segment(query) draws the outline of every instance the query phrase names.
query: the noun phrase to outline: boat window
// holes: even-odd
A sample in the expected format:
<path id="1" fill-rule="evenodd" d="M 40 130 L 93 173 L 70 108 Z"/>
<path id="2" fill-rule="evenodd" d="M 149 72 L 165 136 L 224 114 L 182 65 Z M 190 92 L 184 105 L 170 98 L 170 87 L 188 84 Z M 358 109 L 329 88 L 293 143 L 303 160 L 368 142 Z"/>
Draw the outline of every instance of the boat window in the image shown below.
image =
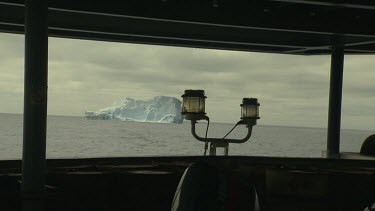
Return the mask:
<path id="1" fill-rule="evenodd" d="M 49 38 L 49 65 L 47 149 L 47 158 L 154 156 L 170 156 L 203 155 L 204 143 L 195 140 L 191 133 L 190 122 L 179 119 L 181 96 L 186 89 L 197 89 L 206 90 L 205 108 L 211 122 L 208 133 L 209 137 L 223 137 L 241 117 L 240 106 L 243 98 L 257 98 L 260 104 L 258 125 L 254 126 L 250 140 L 242 144 L 229 144 L 229 155 L 300 157 L 321 157 L 322 151 L 326 150 L 326 135 L 328 107 L 330 55 L 302 56 L 162 46 L 53 38 Z M 0 33 L 0 159 L 20 159 L 22 152 L 22 139 L 24 36 Z M 348 55 L 345 60 L 341 151 L 359 152 L 361 144 L 367 137 L 375 132 L 375 99 L 374 95 L 375 85 L 374 56 L 360 56 Z M 238 126 L 227 138 L 241 138 L 246 135 L 246 127 Z M 205 120 L 197 123 L 197 133 L 204 137 L 206 128 Z"/>

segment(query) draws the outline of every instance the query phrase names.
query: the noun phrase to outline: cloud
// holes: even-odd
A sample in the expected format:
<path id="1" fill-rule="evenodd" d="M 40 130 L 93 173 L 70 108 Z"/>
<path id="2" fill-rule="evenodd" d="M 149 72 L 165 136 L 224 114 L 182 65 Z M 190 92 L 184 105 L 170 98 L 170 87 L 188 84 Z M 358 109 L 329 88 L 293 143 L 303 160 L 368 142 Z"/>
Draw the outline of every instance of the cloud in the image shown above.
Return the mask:
<path id="1" fill-rule="evenodd" d="M 213 122 L 236 122 L 239 118 L 240 109 L 239 105 L 243 97 L 258 97 L 261 104 L 261 119 L 260 124 L 326 127 L 327 123 L 330 61 L 330 56 L 298 56 L 186 48 L 156 46 L 50 38 L 49 43 L 49 101 L 48 110 L 50 114 L 63 115 L 82 115 L 85 110 L 96 110 L 107 106 L 126 97 L 145 99 L 158 95 L 180 96 L 185 89 L 205 89 L 207 96 L 207 111 Z M 375 121 L 369 117 L 375 117 L 374 79 L 375 74 L 373 70 L 374 56 L 346 56 L 345 65 L 343 115 L 343 127 L 374 129 Z M 19 35 L 0 34 L 0 48 L 7 49 L 0 52 L 1 77 L 0 92 L 1 99 L 0 112 L 21 113 L 23 96 L 23 36 Z"/>

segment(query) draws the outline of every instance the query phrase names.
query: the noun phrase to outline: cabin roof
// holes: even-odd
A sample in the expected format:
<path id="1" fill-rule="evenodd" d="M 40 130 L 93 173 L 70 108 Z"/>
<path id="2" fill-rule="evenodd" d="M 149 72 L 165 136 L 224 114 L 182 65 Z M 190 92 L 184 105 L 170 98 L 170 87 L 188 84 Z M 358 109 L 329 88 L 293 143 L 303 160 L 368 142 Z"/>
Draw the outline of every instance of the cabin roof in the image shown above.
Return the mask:
<path id="1" fill-rule="evenodd" d="M 228 0 L 110 0 L 103 1 L 89 0 L 49 0 L 49 36 L 56 37 L 106 41 L 206 48 L 304 55 L 331 54 L 331 45 L 344 45 L 346 54 L 375 54 L 375 1 L 371 0 Z M 23 33 L 24 29 L 24 0 L 0 0 L 0 32 Z"/>

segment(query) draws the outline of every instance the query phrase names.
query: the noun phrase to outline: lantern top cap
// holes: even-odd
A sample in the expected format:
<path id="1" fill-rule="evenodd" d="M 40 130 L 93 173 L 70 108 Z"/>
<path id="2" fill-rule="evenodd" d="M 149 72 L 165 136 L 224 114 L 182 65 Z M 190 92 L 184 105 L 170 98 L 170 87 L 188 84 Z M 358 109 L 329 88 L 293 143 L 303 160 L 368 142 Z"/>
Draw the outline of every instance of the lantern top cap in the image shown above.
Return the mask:
<path id="1" fill-rule="evenodd" d="M 184 94 L 180 97 L 197 97 L 208 98 L 205 95 L 205 94 L 204 90 L 193 90 L 189 89 L 191 90 L 185 90 Z"/>
<path id="2" fill-rule="evenodd" d="M 241 106 L 244 105 L 255 105 L 259 106 L 260 104 L 258 103 L 258 99 L 256 98 L 243 98 Z"/>

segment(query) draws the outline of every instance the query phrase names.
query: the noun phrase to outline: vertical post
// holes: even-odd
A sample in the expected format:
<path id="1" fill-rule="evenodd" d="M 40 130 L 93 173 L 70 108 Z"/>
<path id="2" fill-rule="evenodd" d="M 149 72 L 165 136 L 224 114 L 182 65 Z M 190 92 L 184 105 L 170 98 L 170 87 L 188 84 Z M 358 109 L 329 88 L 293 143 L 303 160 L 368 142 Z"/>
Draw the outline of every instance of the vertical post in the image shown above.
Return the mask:
<path id="1" fill-rule="evenodd" d="M 25 7 L 25 57 L 24 102 L 23 142 L 22 173 L 22 183 L 21 188 L 23 199 L 23 210 L 43 210 L 44 198 L 44 193 L 46 166 L 46 131 L 47 109 L 47 89 L 48 67 L 48 25 L 47 21 L 48 11 L 48 0 L 26 0 Z"/>
<path id="2" fill-rule="evenodd" d="M 327 138 L 327 158 L 339 158 L 340 137 L 341 117 L 342 92 L 343 77 L 344 57 L 344 48 L 341 46 L 334 47 L 332 51 L 331 62 L 330 85 L 329 100 L 328 125 Z"/>
<path id="3" fill-rule="evenodd" d="M 211 142 L 210 144 L 209 155 L 212 156 L 216 156 L 216 148 L 217 148 L 215 143 Z"/>
<path id="4" fill-rule="evenodd" d="M 229 144 L 228 142 L 226 147 L 224 147 L 224 155 L 227 156 L 228 156 L 229 152 Z"/>

